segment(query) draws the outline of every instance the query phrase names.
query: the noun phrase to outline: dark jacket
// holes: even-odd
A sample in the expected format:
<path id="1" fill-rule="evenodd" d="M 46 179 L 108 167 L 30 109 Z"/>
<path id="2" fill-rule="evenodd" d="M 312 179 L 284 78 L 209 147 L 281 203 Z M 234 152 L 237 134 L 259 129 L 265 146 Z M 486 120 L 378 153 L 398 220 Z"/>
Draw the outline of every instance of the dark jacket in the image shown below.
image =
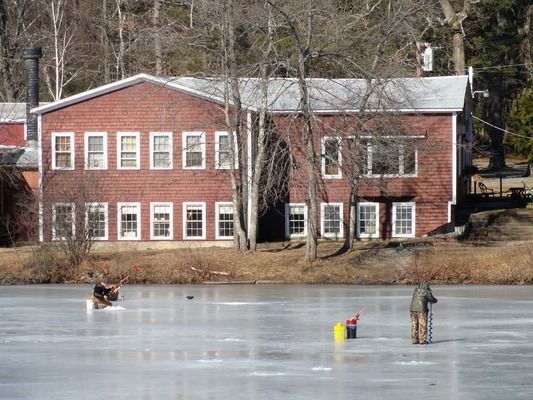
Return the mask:
<path id="1" fill-rule="evenodd" d="M 428 313 L 428 303 L 437 303 L 437 299 L 433 295 L 430 288 L 428 282 L 423 282 L 419 284 L 419 287 L 414 290 L 410 307 L 410 312 L 419 312 Z"/>
<path id="2" fill-rule="evenodd" d="M 107 288 L 103 285 L 100 283 L 98 284 L 96 284 L 93 290 L 93 295 L 98 298 L 103 298 L 109 294 L 112 290 L 112 288 Z"/>

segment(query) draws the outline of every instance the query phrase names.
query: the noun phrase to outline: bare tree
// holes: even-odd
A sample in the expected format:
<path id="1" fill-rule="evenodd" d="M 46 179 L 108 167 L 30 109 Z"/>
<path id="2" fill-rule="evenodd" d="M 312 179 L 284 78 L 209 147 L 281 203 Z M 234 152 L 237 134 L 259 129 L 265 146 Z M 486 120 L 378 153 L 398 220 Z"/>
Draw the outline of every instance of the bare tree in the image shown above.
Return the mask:
<path id="1" fill-rule="evenodd" d="M 440 5 L 445 17 L 444 22 L 448 25 L 452 32 L 453 50 L 453 58 L 455 73 L 458 75 L 462 75 L 466 73 L 465 51 L 464 46 L 464 32 L 462 23 L 468 16 L 472 6 L 472 0 L 463 0 L 458 11 L 453 3 L 449 0 L 439 0 Z"/>
<path id="2" fill-rule="evenodd" d="M 101 202 L 102 197 L 97 178 L 86 176 L 75 185 L 62 184 L 60 176 L 50 175 L 47 179 L 47 186 L 51 188 L 43 204 L 43 218 L 45 222 L 46 231 L 52 231 L 51 239 L 56 242 L 65 255 L 71 267 L 76 267 L 84 260 L 89 253 L 94 243 L 95 239 L 102 236 L 107 224 L 105 208 L 105 203 Z M 54 180 L 59 184 L 53 185 Z M 51 218 L 45 217 L 51 214 Z"/>
<path id="3" fill-rule="evenodd" d="M 76 46 L 75 40 L 77 27 L 73 19 L 69 18 L 67 10 L 68 4 L 66 0 L 54 0 L 50 2 L 46 2 L 46 10 L 50 19 L 52 48 L 53 49 L 52 64 L 44 70 L 45 74 L 45 81 L 51 96 L 54 101 L 60 100 L 63 96 L 65 87 L 71 82 L 75 80 L 82 72 L 82 67 L 75 66 L 71 61 L 78 56 L 74 49 Z"/>
<path id="4" fill-rule="evenodd" d="M 29 38 L 31 28 L 35 20 L 31 13 L 31 0 L 16 1 L 10 0 L 0 0 L 0 81 L 1 85 L 0 92 L 0 100 L 6 102 L 13 102 L 18 101 L 24 96 L 24 77 L 21 53 Z"/>

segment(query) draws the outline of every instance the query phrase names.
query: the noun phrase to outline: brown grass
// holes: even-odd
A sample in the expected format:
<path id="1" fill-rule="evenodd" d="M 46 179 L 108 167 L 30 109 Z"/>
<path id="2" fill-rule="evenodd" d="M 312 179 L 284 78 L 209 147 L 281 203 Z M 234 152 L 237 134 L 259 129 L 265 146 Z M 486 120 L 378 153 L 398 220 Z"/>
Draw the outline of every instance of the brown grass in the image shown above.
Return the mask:
<path id="1" fill-rule="evenodd" d="M 136 250 L 108 252 L 93 252 L 82 265 L 71 270 L 60 252 L 48 245 L 38 248 L 0 249 L 0 283 L 7 284 L 38 283 L 71 283 L 94 282 L 105 276 L 107 280 L 117 282 L 129 275 L 128 283 L 189 284 L 193 283 L 254 282 L 345 284 L 411 284 L 425 279 L 437 284 L 533 284 L 533 243 L 507 242 L 500 245 L 482 245 L 478 243 L 461 243 L 451 240 L 420 239 L 407 242 L 386 241 L 359 243 L 348 252 L 339 255 L 340 243 L 328 242 L 319 244 L 319 259 L 312 264 L 303 261 L 305 247 L 300 243 L 283 243 L 265 244 L 256 252 L 238 252 L 231 249 L 213 248 L 162 250 Z"/>

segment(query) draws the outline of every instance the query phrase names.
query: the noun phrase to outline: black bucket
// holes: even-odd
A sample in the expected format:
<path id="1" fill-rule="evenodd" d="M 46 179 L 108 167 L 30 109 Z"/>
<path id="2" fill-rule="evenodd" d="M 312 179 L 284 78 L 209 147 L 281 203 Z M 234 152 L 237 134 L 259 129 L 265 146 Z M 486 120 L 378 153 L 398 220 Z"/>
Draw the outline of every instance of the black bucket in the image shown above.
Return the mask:
<path id="1" fill-rule="evenodd" d="M 357 336 L 357 325 L 354 321 L 348 320 L 346 322 L 346 331 L 347 339 L 355 339 Z"/>

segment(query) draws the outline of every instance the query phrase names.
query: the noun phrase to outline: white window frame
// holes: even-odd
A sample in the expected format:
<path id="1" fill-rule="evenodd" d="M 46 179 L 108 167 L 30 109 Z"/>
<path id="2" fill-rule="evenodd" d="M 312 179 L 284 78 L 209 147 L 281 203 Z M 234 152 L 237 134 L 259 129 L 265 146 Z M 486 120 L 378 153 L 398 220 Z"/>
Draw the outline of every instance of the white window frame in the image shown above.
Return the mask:
<path id="1" fill-rule="evenodd" d="M 321 203 L 321 213 L 320 217 L 321 227 L 321 237 L 331 239 L 340 239 L 344 237 L 344 225 L 343 216 L 344 218 L 343 209 L 343 203 Z M 325 210 L 326 206 L 339 206 L 340 222 L 340 229 L 338 234 L 334 235 L 330 233 L 326 234 L 325 231 L 325 219 L 324 221 L 325 214 Z"/>
<path id="2" fill-rule="evenodd" d="M 340 138 L 329 136 L 322 138 L 321 143 L 321 168 L 322 176 L 327 179 L 342 179 L 342 150 L 341 148 L 342 144 Z M 333 140 L 337 141 L 338 147 L 337 158 L 338 156 L 338 170 L 337 174 L 326 174 L 326 142 L 329 140 Z"/>
<path id="3" fill-rule="evenodd" d="M 230 236 L 221 236 L 219 233 L 219 221 L 220 223 L 219 216 L 219 207 L 222 206 L 231 206 L 232 208 L 233 209 L 233 203 L 231 202 L 216 202 L 215 205 L 215 214 L 216 218 L 215 227 L 215 238 L 218 240 L 230 240 L 234 238 L 234 235 Z M 233 229 L 235 229 L 235 223 L 234 225 L 235 218 L 235 214 L 234 209 L 233 211 Z"/>
<path id="4" fill-rule="evenodd" d="M 306 203 L 285 203 L 285 238 L 302 238 L 307 237 L 308 221 L 308 209 Z M 291 207 L 304 207 L 304 233 L 296 235 L 290 233 L 290 213 Z"/>
<path id="5" fill-rule="evenodd" d="M 206 236 L 206 202 L 184 202 L 182 206 L 182 211 L 183 233 L 183 240 L 205 240 Z M 198 236 L 187 236 L 187 206 L 192 206 L 199 207 L 202 211 L 202 235 Z"/>
<path id="6" fill-rule="evenodd" d="M 116 146 L 117 154 L 116 152 L 117 164 L 117 169 L 122 170 L 140 170 L 140 136 L 139 132 L 117 132 L 116 141 Z M 124 137 L 128 137 L 130 136 L 135 137 L 136 149 L 136 166 L 132 167 L 131 166 L 125 167 L 121 167 L 121 139 Z"/>
<path id="7" fill-rule="evenodd" d="M 74 132 L 52 132 L 52 144 L 51 142 L 52 150 L 52 170 L 75 170 L 75 153 L 74 149 L 75 145 L 74 138 L 75 140 Z M 56 151 L 56 139 L 62 137 L 68 137 L 70 140 L 70 151 L 71 163 L 70 167 L 59 167 L 56 165 L 57 161 L 56 156 L 57 156 Z"/>
<path id="8" fill-rule="evenodd" d="M 150 240 L 173 240 L 173 202 L 150 202 Z M 169 216 L 169 236 L 156 236 L 154 232 L 155 212 L 155 207 L 159 206 L 168 207 L 170 211 Z"/>
<path id="9" fill-rule="evenodd" d="M 150 132 L 150 137 L 149 141 L 150 149 L 150 169 L 159 170 L 169 170 L 173 169 L 173 132 Z M 155 137 L 160 137 L 158 136 L 169 137 L 169 167 L 161 167 L 155 166 L 154 161 L 154 152 L 155 154 L 154 147 Z"/>
<path id="10" fill-rule="evenodd" d="M 89 229 L 88 224 L 89 226 L 88 214 L 89 208 L 94 207 L 103 207 L 104 209 L 105 227 L 105 236 L 103 237 L 92 237 L 93 240 L 98 241 L 108 240 L 109 232 L 109 220 L 108 207 L 108 203 L 94 202 L 96 203 L 86 203 L 85 206 L 85 224 L 87 230 Z"/>
<path id="11" fill-rule="evenodd" d="M 215 131 L 215 169 L 230 169 L 229 161 L 227 166 L 222 166 L 220 163 L 220 137 L 225 136 L 230 137 L 229 133 L 226 131 Z M 238 168 L 238 147 L 237 138 L 234 132 L 233 136 L 234 140 L 235 157 L 234 162 L 234 168 Z M 231 157 L 231 152 L 230 155 Z"/>
<path id="12" fill-rule="evenodd" d="M 108 155 L 107 132 L 84 132 L 84 146 L 85 166 L 85 170 L 106 170 L 108 167 Z M 89 137 L 103 137 L 103 165 L 98 167 L 93 167 L 89 165 Z"/>
<path id="13" fill-rule="evenodd" d="M 141 240 L 141 202 L 118 202 L 117 205 L 117 239 L 121 241 L 136 241 Z M 137 234 L 135 238 L 125 237 L 121 236 L 121 208 L 125 206 L 133 206 L 137 207 Z"/>
<path id="14" fill-rule="evenodd" d="M 182 169 L 190 169 L 192 170 L 197 169 L 205 169 L 206 161 L 206 149 L 205 136 L 205 132 L 201 131 L 188 131 L 182 133 Z M 195 136 L 200 137 L 200 143 L 202 155 L 202 166 L 186 166 L 187 146 L 187 141 L 186 139 L 190 136 Z"/>
<path id="15" fill-rule="evenodd" d="M 72 210 L 72 237 L 74 238 L 76 234 L 75 229 L 75 205 L 74 203 L 66 202 L 61 202 L 57 203 L 52 204 L 52 240 L 58 241 L 67 239 L 69 239 L 65 237 L 61 237 L 57 236 L 56 227 L 56 207 L 61 206 L 71 206 Z"/>
<path id="16" fill-rule="evenodd" d="M 357 238 L 379 238 L 380 236 L 379 228 L 380 212 L 379 207 L 379 203 L 375 202 L 357 202 Z M 375 206 L 375 211 L 376 215 L 375 222 L 375 233 L 371 234 L 361 233 L 361 229 L 360 210 L 362 206 Z"/>
<path id="17" fill-rule="evenodd" d="M 408 174 L 404 174 L 405 164 L 404 160 L 405 158 L 405 149 L 408 144 L 402 143 L 395 143 L 398 147 L 398 174 L 374 174 L 372 171 L 373 144 L 371 139 L 366 142 L 367 166 L 367 172 L 365 176 L 372 177 L 399 178 L 410 178 L 418 176 L 418 148 L 415 144 L 414 153 L 415 151 L 415 169 L 414 173 Z M 408 136 L 404 137 L 398 137 L 393 139 L 403 139 L 407 141 L 410 140 L 420 139 L 420 136 Z"/>
<path id="18" fill-rule="evenodd" d="M 415 237 L 416 233 L 416 202 L 395 202 L 392 206 L 392 237 Z M 412 207 L 411 234 L 401 234 L 403 233 L 397 234 L 396 231 L 396 226 L 397 222 L 396 217 L 396 211 L 398 206 L 408 206 Z"/>

